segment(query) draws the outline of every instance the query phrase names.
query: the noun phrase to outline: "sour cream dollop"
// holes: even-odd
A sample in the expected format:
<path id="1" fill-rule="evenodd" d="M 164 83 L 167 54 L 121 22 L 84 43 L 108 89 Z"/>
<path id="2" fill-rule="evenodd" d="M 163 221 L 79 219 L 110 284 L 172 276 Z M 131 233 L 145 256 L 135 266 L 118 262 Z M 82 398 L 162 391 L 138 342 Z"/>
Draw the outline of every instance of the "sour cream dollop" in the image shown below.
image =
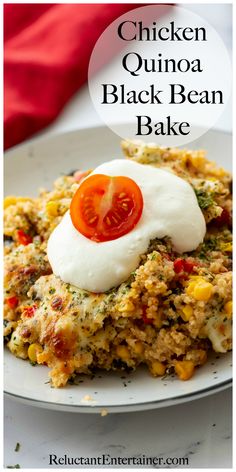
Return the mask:
<path id="1" fill-rule="evenodd" d="M 150 166 L 140 164 L 129 160 L 119 159 L 107 162 L 94 169 L 93 174 L 103 174 L 111 176 L 127 176 L 134 180 L 141 189 L 144 202 L 143 213 L 138 223 L 133 230 L 118 239 L 100 243 L 95 242 L 85 237 L 75 229 L 72 223 L 69 211 L 65 214 L 60 223 L 54 230 L 49 239 L 47 249 L 48 257 L 54 274 L 60 277 L 63 281 L 92 292 L 103 292 L 117 286 L 128 278 L 131 272 L 136 269 L 140 261 L 140 256 L 147 251 L 151 239 L 167 236 L 171 238 L 174 249 L 180 253 L 194 250 L 203 241 L 206 230 L 205 220 L 199 206 L 194 192 L 189 183 L 168 171 Z"/>

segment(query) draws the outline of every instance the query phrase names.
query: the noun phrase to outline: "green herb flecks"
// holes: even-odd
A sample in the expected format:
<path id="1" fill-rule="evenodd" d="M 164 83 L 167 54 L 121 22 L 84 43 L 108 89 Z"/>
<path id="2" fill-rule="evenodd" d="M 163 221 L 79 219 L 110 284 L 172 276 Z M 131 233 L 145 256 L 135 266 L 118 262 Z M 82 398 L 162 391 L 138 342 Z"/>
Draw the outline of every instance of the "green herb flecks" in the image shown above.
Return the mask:
<path id="1" fill-rule="evenodd" d="M 201 259 L 207 259 L 207 253 L 213 251 L 217 250 L 218 243 L 217 238 L 213 237 L 205 241 L 201 246 L 200 251 L 198 257 Z"/>
<path id="2" fill-rule="evenodd" d="M 206 192 L 201 189 L 194 189 L 198 202 L 199 205 L 202 210 L 206 209 L 213 205 L 214 205 L 214 201 L 213 196 Z"/>
<path id="3" fill-rule="evenodd" d="M 11 469 L 17 468 L 15 469 L 20 469 L 21 468 L 19 464 L 17 464 L 13 465 L 12 466 L 10 465 L 5 467 Z"/>
<path id="4" fill-rule="evenodd" d="M 17 452 L 20 450 L 20 443 L 18 442 L 17 441 L 14 451 Z"/>

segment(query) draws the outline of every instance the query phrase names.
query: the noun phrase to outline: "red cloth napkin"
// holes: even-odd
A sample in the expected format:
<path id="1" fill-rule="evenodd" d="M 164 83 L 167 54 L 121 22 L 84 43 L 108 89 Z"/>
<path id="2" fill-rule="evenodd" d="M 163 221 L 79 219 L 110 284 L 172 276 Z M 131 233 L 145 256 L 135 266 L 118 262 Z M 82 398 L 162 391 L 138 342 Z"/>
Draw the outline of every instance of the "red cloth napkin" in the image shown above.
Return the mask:
<path id="1" fill-rule="evenodd" d="M 70 97 L 87 80 L 87 71 L 90 55 L 97 40 L 105 28 L 115 19 L 129 10 L 142 5 L 125 4 L 8 4 L 4 4 L 4 147 L 8 148 L 18 143 L 47 125 L 56 117 Z"/>

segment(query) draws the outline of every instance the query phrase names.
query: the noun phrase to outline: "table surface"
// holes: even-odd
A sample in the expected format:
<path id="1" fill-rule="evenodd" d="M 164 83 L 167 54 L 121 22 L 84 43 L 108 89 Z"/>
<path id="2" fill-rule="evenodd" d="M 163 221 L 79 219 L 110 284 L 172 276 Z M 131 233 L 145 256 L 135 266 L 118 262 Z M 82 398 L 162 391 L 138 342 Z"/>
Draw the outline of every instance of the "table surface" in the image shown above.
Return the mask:
<path id="1" fill-rule="evenodd" d="M 5 415 L 5 453 L 4 462 L 5 466 L 20 464 L 20 468 L 50 468 L 49 461 L 49 454 L 56 454 L 59 458 L 65 454 L 69 457 L 93 457 L 109 454 L 114 457 L 139 457 L 143 455 L 150 457 L 154 456 L 163 457 L 188 458 L 190 468 L 230 468 L 232 464 L 231 422 L 232 416 L 231 389 L 221 392 L 202 399 L 171 407 L 151 411 L 121 414 L 110 414 L 103 417 L 93 414 L 75 414 L 51 411 L 33 407 L 26 406 L 6 398 L 4 411 Z M 73 97 L 57 120 L 38 136 L 44 136 L 80 128 L 101 124 L 91 102 L 87 86 Z M 227 47 L 231 52 L 230 5 L 215 5 L 197 5 L 189 7 L 209 20 L 222 36 Z M 225 130 L 231 130 L 231 108 L 229 104 L 216 126 Z M 15 445 L 20 442 L 20 449 L 15 452 Z"/>

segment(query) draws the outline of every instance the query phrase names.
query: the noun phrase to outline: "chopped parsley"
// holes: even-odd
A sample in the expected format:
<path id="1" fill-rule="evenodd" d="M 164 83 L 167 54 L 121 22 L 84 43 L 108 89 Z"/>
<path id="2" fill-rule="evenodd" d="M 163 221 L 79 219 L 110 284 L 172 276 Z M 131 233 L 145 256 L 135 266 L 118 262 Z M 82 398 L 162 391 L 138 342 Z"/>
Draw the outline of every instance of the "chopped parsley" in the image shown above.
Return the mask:
<path id="1" fill-rule="evenodd" d="M 17 441 L 14 451 L 17 452 L 20 450 L 20 443 L 18 442 Z"/>
<path id="2" fill-rule="evenodd" d="M 157 254 L 156 253 L 152 253 L 150 256 L 150 260 L 156 260 Z"/>
<path id="3" fill-rule="evenodd" d="M 199 254 L 199 258 L 203 259 L 207 258 L 207 252 L 209 251 L 213 251 L 217 249 L 217 247 L 218 243 L 217 238 L 213 237 L 207 240 L 201 245 L 201 249 Z"/>
<path id="4" fill-rule="evenodd" d="M 214 204 L 214 201 L 213 196 L 201 189 L 194 189 L 198 202 L 199 205 L 202 210 L 206 209 Z"/>
<path id="5" fill-rule="evenodd" d="M 17 469 L 21 468 L 19 464 L 16 464 L 12 466 L 11 465 L 7 466 L 7 468 L 12 469 L 17 468 Z"/>

